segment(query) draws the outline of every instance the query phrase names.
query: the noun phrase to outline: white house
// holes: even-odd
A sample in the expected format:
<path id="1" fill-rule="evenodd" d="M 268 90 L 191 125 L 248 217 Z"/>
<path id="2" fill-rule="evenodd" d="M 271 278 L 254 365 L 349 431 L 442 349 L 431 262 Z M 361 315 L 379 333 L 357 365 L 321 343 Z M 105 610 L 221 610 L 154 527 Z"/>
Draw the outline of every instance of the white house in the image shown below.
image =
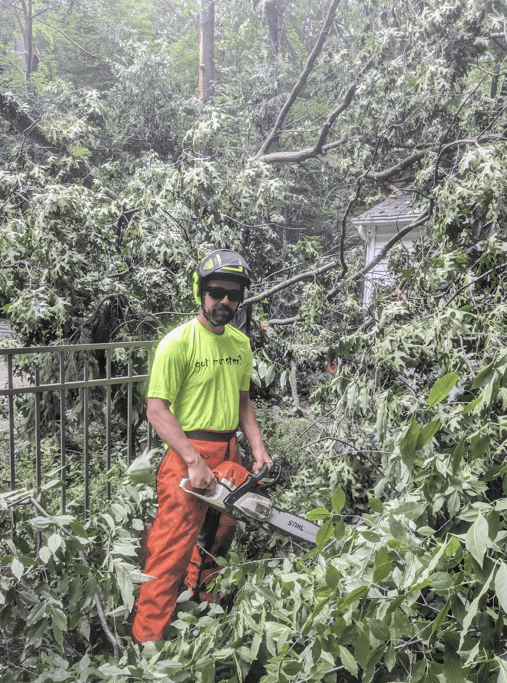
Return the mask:
<path id="1" fill-rule="evenodd" d="M 416 219 L 423 211 L 413 209 L 413 193 L 409 190 L 395 189 L 391 195 L 384 201 L 365 212 L 351 221 L 366 244 L 366 264 L 370 263 L 392 237 Z M 379 284 L 386 284 L 390 281 L 387 272 L 388 256 L 375 266 L 365 277 L 364 285 L 363 302 L 364 308 L 369 305 Z M 423 227 L 416 227 L 406 235 L 400 241 L 410 250 L 416 240 L 420 237 Z"/>

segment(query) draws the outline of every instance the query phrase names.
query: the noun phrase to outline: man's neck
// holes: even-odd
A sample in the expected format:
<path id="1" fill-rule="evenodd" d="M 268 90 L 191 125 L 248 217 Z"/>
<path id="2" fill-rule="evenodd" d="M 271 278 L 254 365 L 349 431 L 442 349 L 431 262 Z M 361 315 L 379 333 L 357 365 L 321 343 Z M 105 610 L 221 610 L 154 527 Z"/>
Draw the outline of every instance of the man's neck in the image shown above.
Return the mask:
<path id="1" fill-rule="evenodd" d="M 199 323 L 207 330 L 217 335 L 222 335 L 224 332 L 225 326 L 214 326 L 206 319 L 201 311 L 196 318 Z"/>

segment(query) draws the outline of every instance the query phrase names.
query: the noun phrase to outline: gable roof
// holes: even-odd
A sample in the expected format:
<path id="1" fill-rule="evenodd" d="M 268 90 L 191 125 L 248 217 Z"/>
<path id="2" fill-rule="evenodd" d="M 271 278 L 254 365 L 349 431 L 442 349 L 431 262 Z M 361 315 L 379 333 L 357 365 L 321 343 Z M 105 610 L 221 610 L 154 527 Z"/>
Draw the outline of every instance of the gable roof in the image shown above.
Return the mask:
<path id="1" fill-rule="evenodd" d="M 368 225 L 386 223 L 392 223 L 396 224 L 403 223 L 409 223 L 422 213 L 422 210 L 413 210 L 413 194 L 411 190 L 401 189 L 396 189 L 387 199 L 351 220 L 354 225 Z"/>

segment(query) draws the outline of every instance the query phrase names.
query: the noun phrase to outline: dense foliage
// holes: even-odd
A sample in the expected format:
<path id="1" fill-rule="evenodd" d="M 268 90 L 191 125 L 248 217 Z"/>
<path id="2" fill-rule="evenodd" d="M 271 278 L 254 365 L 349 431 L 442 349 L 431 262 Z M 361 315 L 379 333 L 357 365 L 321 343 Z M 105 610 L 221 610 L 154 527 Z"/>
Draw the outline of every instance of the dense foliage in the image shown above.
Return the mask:
<path id="1" fill-rule="evenodd" d="M 304 514 L 321 524 L 316 550 L 274 533 L 244 525 L 216 586 L 224 603 L 209 609 L 183 600 L 167 641 L 140 650 L 129 638 L 127 620 L 140 574 L 137 553 L 139 536 L 154 504 L 148 455 L 134 464 L 112 505 L 86 520 L 52 515 L 58 479 L 40 491 L 5 492 L 0 499 L 2 534 L 1 610 L 1 681 L 260 681 L 264 683 L 322 681 L 482 683 L 507 680 L 507 564 L 505 560 L 507 385 L 506 273 L 507 187 L 504 3 L 486 0 L 333 2 L 223 2 L 217 6 L 215 100 L 205 109 L 197 99 L 197 13 L 186 3 L 145 0 L 128 9 L 124 3 L 32 3 L 46 23 L 34 21 L 33 38 L 40 60 L 31 67 L 11 51 L 17 31 L 28 15 L 8 0 L 0 5 L 0 33 L 4 45 L 0 99 L 0 261 L 0 305 L 25 344 L 155 338 L 194 309 L 189 283 L 194 262 L 212 246 L 240 248 L 255 267 L 254 309 L 255 383 L 261 426 L 270 449 L 284 463 L 286 480 L 274 496 L 277 506 Z M 367 312 L 361 305 L 362 245 L 348 218 L 384 198 L 391 185 L 412 187 L 426 222 L 424 236 L 411 254 L 393 247 L 390 263 L 393 285 L 379 292 Z M 305 417 L 292 416 L 290 391 L 291 364 L 296 371 Z M 325 373 L 325 352 L 339 369 L 332 377 Z M 110 476 L 124 477 L 121 461 Z"/>

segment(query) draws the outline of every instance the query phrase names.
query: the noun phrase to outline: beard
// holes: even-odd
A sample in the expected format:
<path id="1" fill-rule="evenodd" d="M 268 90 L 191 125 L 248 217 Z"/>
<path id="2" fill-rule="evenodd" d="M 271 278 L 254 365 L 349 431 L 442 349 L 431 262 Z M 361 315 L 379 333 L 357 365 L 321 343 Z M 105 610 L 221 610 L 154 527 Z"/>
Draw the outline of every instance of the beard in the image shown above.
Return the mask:
<path id="1" fill-rule="evenodd" d="M 219 327 L 224 326 L 232 321 L 237 311 L 225 305 L 219 304 L 209 308 L 202 307 L 202 313 L 206 320 L 214 327 Z"/>

